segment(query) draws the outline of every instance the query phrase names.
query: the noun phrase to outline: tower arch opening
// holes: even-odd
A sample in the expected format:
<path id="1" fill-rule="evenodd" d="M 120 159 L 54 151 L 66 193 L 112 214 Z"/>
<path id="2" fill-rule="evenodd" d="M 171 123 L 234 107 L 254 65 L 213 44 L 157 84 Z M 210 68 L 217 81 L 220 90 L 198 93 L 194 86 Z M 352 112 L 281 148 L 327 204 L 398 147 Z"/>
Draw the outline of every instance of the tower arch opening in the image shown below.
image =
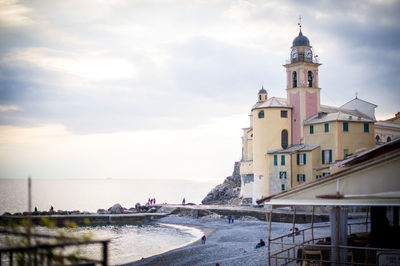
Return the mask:
<path id="1" fill-rule="evenodd" d="M 313 87 L 313 75 L 312 71 L 308 71 L 308 87 Z"/>
<path id="2" fill-rule="evenodd" d="M 297 73 L 295 70 L 292 75 L 293 77 L 292 76 L 293 83 L 292 85 L 294 85 L 291 87 L 296 88 L 297 86 Z"/>
<path id="3" fill-rule="evenodd" d="M 281 131 L 281 145 L 283 149 L 286 149 L 288 146 L 288 131 L 285 129 Z"/>

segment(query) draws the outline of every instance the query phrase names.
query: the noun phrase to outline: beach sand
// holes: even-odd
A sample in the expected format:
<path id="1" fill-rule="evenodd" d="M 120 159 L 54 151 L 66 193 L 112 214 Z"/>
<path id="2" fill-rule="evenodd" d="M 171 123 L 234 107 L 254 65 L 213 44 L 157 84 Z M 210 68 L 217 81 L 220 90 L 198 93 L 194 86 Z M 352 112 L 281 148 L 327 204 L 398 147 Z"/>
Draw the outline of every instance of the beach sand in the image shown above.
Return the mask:
<path id="1" fill-rule="evenodd" d="M 254 250 L 255 245 L 262 239 L 267 243 L 268 235 L 268 223 L 252 218 L 246 218 L 236 219 L 233 224 L 229 224 L 226 218 L 207 218 L 205 217 L 197 219 L 187 217 L 169 216 L 158 220 L 162 223 L 170 223 L 196 227 L 203 231 L 207 237 L 206 243 L 202 244 L 200 240 L 184 247 L 169 251 L 165 253 L 140 260 L 126 265 L 216 265 L 217 262 L 221 265 L 267 265 L 268 252 L 267 246 Z M 285 223 L 273 223 L 272 228 L 273 236 L 288 233 L 293 224 Z"/>

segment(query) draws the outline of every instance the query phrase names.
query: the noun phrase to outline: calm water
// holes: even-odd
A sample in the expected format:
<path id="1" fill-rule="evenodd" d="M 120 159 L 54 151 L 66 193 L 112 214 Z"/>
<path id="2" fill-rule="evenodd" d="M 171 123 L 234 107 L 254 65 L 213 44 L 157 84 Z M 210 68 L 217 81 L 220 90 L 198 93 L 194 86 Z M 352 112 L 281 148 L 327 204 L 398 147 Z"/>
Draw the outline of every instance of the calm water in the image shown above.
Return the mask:
<path id="1" fill-rule="evenodd" d="M 160 224 L 149 224 L 151 225 L 137 226 L 130 225 L 120 226 L 108 226 L 82 227 L 75 229 L 55 229 L 58 231 L 68 231 L 67 235 L 73 235 L 78 236 L 91 232 L 93 239 L 111 239 L 108 249 L 109 255 L 109 261 L 110 265 L 127 263 L 139 260 L 143 257 L 147 257 L 168 251 L 188 244 L 199 239 L 203 234 L 200 230 L 183 226 Z M 97 245 L 79 246 L 79 254 L 87 258 L 102 259 L 102 245 Z M 0 247 L 7 246 L 7 241 L 4 235 L 0 235 Z M 49 233 L 49 229 L 42 227 L 36 227 L 36 232 Z M 64 250 L 65 254 L 77 253 L 77 249 L 72 248 Z M 2 256 L 2 263 L 7 264 L 8 256 Z"/>
<path id="2" fill-rule="evenodd" d="M 32 207 L 37 206 L 39 210 L 47 210 L 52 206 L 57 210 L 75 210 L 95 212 L 100 208 L 106 209 L 116 203 L 120 203 L 124 207 L 133 207 L 136 202 L 145 203 L 149 197 L 155 197 L 158 203 L 181 203 L 183 196 L 187 202 L 200 203 L 207 193 L 216 185 L 218 181 L 205 183 L 173 180 L 127 180 L 101 179 L 95 180 L 91 179 L 79 180 L 74 179 L 64 180 L 57 179 L 53 180 L 32 179 Z M 94 232 L 94 238 L 101 238 L 111 239 L 111 243 L 109 248 L 111 264 L 117 264 L 126 263 L 186 245 L 200 238 L 202 234 L 200 230 L 182 226 L 159 224 L 151 224 L 143 226 L 110 226 L 80 227 L 74 232 L 80 234 L 90 232 Z M 26 211 L 28 199 L 27 192 L 27 180 L 15 179 L 0 179 L 0 215 L 6 211 L 12 213 Z M 84 251 L 88 256 L 100 258 L 100 247 L 95 246 Z M 0 244 L 5 241 L 0 240 Z"/>
<path id="3" fill-rule="evenodd" d="M 181 203 L 183 198 L 186 197 L 186 203 L 191 202 L 199 204 L 206 195 L 217 183 L 223 181 L 205 182 L 197 182 L 177 180 L 134 180 L 112 179 L 32 179 L 32 208 L 36 207 L 40 210 L 49 210 L 50 206 L 54 206 L 54 210 L 76 210 L 94 212 L 101 208 L 107 209 L 116 203 L 120 203 L 124 207 L 133 207 L 138 201 L 142 204 L 146 203 L 149 197 L 155 197 L 157 203 Z M 27 180 L 15 179 L 0 179 L 0 215 L 6 211 L 11 213 L 18 212 L 27 211 L 28 207 L 27 184 Z"/>

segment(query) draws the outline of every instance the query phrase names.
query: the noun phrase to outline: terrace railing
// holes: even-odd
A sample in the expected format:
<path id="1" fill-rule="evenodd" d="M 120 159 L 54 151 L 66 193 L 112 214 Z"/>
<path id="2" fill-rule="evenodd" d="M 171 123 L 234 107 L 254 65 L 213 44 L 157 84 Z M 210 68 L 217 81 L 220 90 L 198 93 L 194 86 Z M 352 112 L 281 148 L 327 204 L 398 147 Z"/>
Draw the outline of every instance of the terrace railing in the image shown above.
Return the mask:
<path id="1" fill-rule="evenodd" d="M 24 245 L 5 247 L 0 248 L 0 266 L 5 265 L 23 264 L 24 265 L 61 265 L 65 264 L 82 265 L 108 265 L 108 246 L 109 240 L 83 240 L 72 237 L 63 237 L 44 234 L 33 234 L 29 236 L 36 239 L 35 244 L 31 245 Z M 56 252 L 68 248 L 81 248 L 82 246 L 95 245 L 95 244 L 100 245 L 102 254 L 101 259 L 94 259 L 81 256 L 62 255 L 62 252 Z M 0 234 L 5 234 L 14 237 L 27 237 L 26 233 L 12 231 L 10 230 L 0 230 Z M 39 239 L 48 239 L 46 240 L 54 239 L 58 240 L 57 244 L 50 241 L 42 241 Z"/>

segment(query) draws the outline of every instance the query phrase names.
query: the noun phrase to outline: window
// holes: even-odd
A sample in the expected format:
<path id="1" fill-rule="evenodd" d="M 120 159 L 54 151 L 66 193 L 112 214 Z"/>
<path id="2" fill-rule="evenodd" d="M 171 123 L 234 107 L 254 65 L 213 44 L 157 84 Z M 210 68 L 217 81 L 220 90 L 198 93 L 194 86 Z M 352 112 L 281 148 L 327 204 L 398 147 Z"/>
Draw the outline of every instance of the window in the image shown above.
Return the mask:
<path id="1" fill-rule="evenodd" d="M 324 125 L 324 130 L 325 132 L 329 132 L 329 124 L 327 123 L 325 124 Z"/>
<path id="2" fill-rule="evenodd" d="M 263 100 L 262 99 L 262 96 L 260 94 L 259 96 L 259 101 Z"/>
<path id="3" fill-rule="evenodd" d="M 281 165 L 285 165 L 285 155 L 281 155 Z"/>
<path id="4" fill-rule="evenodd" d="M 297 181 L 300 182 L 305 182 L 306 181 L 306 177 L 305 174 L 297 174 Z"/>
<path id="5" fill-rule="evenodd" d="M 325 176 L 329 176 L 330 174 L 330 172 L 326 172 L 322 173 L 323 178 Z"/>
<path id="6" fill-rule="evenodd" d="M 314 126 L 312 125 L 310 125 L 310 134 L 313 134 L 314 132 Z"/>
<path id="7" fill-rule="evenodd" d="M 328 164 L 332 162 L 332 150 L 322 150 L 322 164 Z"/>
<path id="8" fill-rule="evenodd" d="M 320 179 L 321 177 L 321 175 L 316 175 L 316 179 Z"/>
<path id="9" fill-rule="evenodd" d="M 308 87 L 313 87 L 313 75 L 311 71 L 308 71 Z"/>
<path id="10" fill-rule="evenodd" d="M 387 137 L 387 142 L 390 142 L 391 141 L 391 137 L 389 137 L 391 136 Z"/>
<path id="11" fill-rule="evenodd" d="M 287 179 L 286 171 L 281 171 L 279 175 L 280 177 L 280 179 Z"/>
<path id="12" fill-rule="evenodd" d="M 258 118 L 261 118 L 259 119 L 264 118 L 264 111 L 260 111 L 258 114 Z"/>
<path id="13" fill-rule="evenodd" d="M 287 110 L 281 110 L 281 117 L 283 118 L 287 118 Z"/>
<path id="14" fill-rule="evenodd" d="M 369 132 L 369 124 L 368 123 L 364 123 L 364 132 Z"/>
<path id="15" fill-rule="evenodd" d="M 348 132 L 348 123 L 347 122 L 343 122 L 343 130 L 344 132 Z"/>
<path id="16" fill-rule="evenodd" d="M 377 134 L 375 138 L 377 143 L 378 141 L 379 143 L 380 139 L 379 134 L 378 136 Z"/>
<path id="17" fill-rule="evenodd" d="M 293 73 L 293 88 L 296 88 L 297 86 L 297 73 L 295 70 Z"/>
<path id="18" fill-rule="evenodd" d="M 348 149 L 344 149 L 344 158 L 346 158 L 349 154 L 349 150 Z"/>
<path id="19" fill-rule="evenodd" d="M 281 184 L 281 190 L 284 191 L 285 189 L 285 184 Z"/>
<path id="20" fill-rule="evenodd" d="M 297 165 L 305 165 L 306 163 L 306 155 L 305 153 L 303 154 L 297 154 Z"/>
<path id="21" fill-rule="evenodd" d="M 278 165 L 277 160 L 277 155 L 274 155 L 274 165 L 277 166 Z"/>
<path id="22" fill-rule="evenodd" d="M 281 145 L 283 149 L 286 149 L 288 146 L 288 131 L 286 130 L 282 130 L 281 135 Z"/>

